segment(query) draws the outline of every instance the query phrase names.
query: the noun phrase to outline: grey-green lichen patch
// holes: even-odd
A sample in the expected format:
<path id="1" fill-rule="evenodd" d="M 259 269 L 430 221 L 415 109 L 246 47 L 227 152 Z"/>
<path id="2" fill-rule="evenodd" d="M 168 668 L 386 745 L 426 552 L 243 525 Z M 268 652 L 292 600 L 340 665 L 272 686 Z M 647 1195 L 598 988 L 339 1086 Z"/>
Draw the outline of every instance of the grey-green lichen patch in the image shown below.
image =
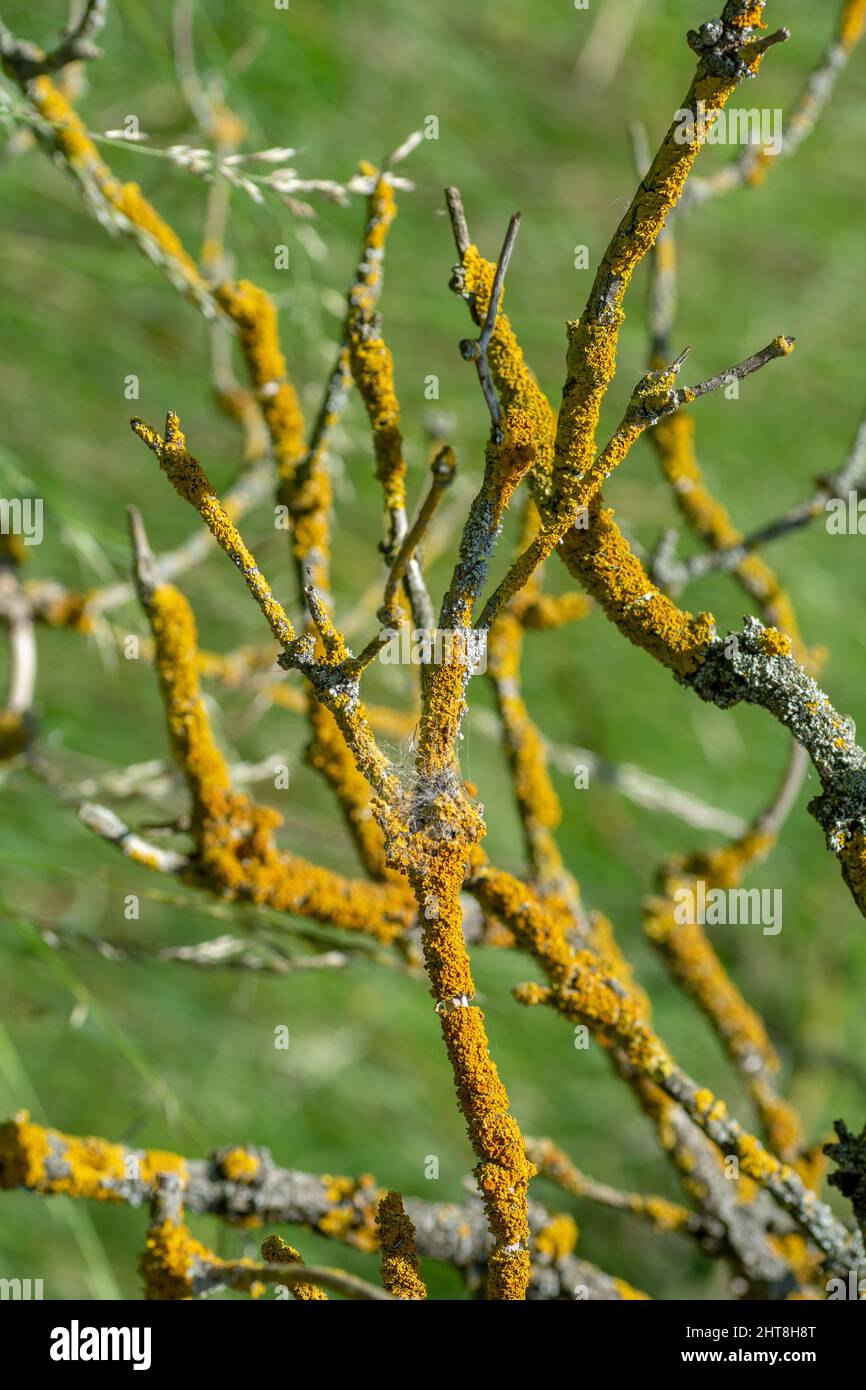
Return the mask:
<path id="1" fill-rule="evenodd" d="M 809 811 L 824 829 L 829 847 L 838 854 L 849 835 L 866 827 L 866 754 L 857 743 L 855 722 L 838 713 L 824 692 L 787 651 L 777 632 L 753 617 L 745 617 L 743 631 L 713 640 L 700 667 L 691 675 L 677 677 L 703 699 L 724 709 L 741 702 L 759 705 L 771 712 L 807 750 L 822 782 L 822 793 L 810 802 Z"/>

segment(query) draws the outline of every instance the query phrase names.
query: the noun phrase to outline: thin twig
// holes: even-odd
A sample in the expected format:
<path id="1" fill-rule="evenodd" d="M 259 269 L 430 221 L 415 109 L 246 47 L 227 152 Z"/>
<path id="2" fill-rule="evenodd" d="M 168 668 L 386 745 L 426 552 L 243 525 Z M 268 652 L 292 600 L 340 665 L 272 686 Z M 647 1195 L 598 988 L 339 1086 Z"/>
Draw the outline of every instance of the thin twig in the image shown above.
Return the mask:
<path id="1" fill-rule="evenodd" d="M 457 249 L 462 259 L 471 244 L 471 241 L 460 191 L 457 187 L 451 186 L 445 190 L 446 204 L 451 222 L 452 228 Z"/>
<path id="2" fill-rule="evenodd" d="M 135 833 L 110 809 L 90 802 L 84 802 L 79 809 L 79 818 L 91 831 L 115 845 L 128 859 L 162 873 L 173 875 L 181 874 L 189 865 L 189 857 L 153 845 Z"/>
<path id="3" fill-rule="evenodd" d="M 17 40 L 0 19 L 0 52 L 4 62 L 20 81 L 29 81 L 41 75 L 53 73 L 72 62 L 99 58 L 102 54 L 95 41 L 107 18 L 108 0 L 87 0 L 78 20 L 69 26 L 54 49 L 46 52 L 36 44 L 26 40 Z"/>
<path id="4" fill-rule="evenodd" d="M 447 444 L 437 454 L 431 466 L 431 483 L 414 522 L 408 531 L 390 569 L 385 586 L 383 604 L 380 614 L 381 621 L 387 624 L 395 621 L 395 605 L 398 588 L 410 560 L 414 555 L 427 531 L 443 495 L 454 479 L 456 466 L 453 450 Z"/>
<path id="5" fill-rule="evenodd" d="M 718 569 L 735 570 L 746 558 L 767 543 L 783 537 L 807 525 L 826 512 L 828 503 L 837 499 L 847 500 L 848 494 L 863 489 L 866 472 L 866 415 L 858 428 L 854 444 L 840 472 L 820 483 L 810 498 L 796 504 L 782 516 L 753 531 L 736 545 L 692 557 L 680 563 L 667 561 L 664 572 L 678 584 L 683 585 Z"/>
<path id="6" fill-rule="evenodd" d="M 515 212 L 511 217 L 496 267 L 487 316 L 478 340 L 468 339 L 461 340 L 460 351 L 464 359 L 475 363 L 480 383 L 491 417 L 494 441 L 498 442 L 501 437 L 499 402 L 491 379 L 487 357 L 488 348 L 495 326 L 506 275 L 521 221 L 521 212 Z M 455 225 L 455 236 L 462 230 Z"/>

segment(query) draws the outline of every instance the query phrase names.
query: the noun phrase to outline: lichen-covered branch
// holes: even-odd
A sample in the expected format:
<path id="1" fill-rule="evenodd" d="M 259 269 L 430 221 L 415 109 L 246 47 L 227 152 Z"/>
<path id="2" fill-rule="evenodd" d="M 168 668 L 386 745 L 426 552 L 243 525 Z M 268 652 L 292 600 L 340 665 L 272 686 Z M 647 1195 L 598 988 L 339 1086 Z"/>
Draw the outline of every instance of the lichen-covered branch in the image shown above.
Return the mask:
<path id="1" fill-rule="evenodd" d="M 830 101 L 840 74 L 844 70 L 866 27 L 866 0 L 841 0 L 841 8 L 835 31 L 819 63 L 810 75 L 804 90 L 784 120 L 783 128 L 772 145 L 762 142 L 747 146 L 739 157 L 724 167 L 718 174 L 690 182 L 685 204 L 699 203 L 742 186 L 754 186 L 763 182 L 776 159 L 794 155 L 812 132 Z"/>
<path id="2" fill-rule="evenodd" d="M 764 858 L 775 844 L 781 818 L 777 803 L 743 837 L 725 849 L 699 852 L 667 865 L 661 876 L 661 894 L 646 901 L 644 917 L 644 929 L 675 977 L 705 1013 L 742 1076 L 755 1103 L 772 1150 L 787 1162 L 796 1163 L 802 1146 L 801 1124 L 794 1108 L 778 1094 L 776 1076 L 780 1063 L 759 1014 L 749 1006 L 724 968 L 697 914 L 698 890 L 737 890 L 746 871 Z M 800 785 L 806 757 L 795 743 L 793 778 L 786 774 L 781 791 L 790 806 L 792 788 Z"/>
<path id="3" fill-rule="evenodd" d="M 419 1271 L 414 1227 L 406 1212 L 401 1195 L 391 1190 L 380 1199 L 377 1215 L 377 1232 L 381 1253 L 381 1273 L 383 1286 L 392 1296 L 407 1300 L 424 1300 L 427 1296 L 427 1290 Z"/>
<path id="4" fill-rule="evenodd" d="M 735 1156 L 741 1173 L 757 1182 L 790 1214 L 827 1258 L 829 1267 L 837 1274 L 859 1269 L 866 1260 L 862 1239 L 849 1232 L 790 1166 L 780 1161 L 730 1116 L 724 1103 L 706 1089 L 698 1086 L 674 1061 L 664 1044 L 648 1027 L 639 1010 L 615 980 L 598 971 L 588 956 L 573 972 L 569 983 L 545 987 L 534 984 L 521 985 L 515 992 L 519 1002 L 528 1005 L 548 1004 L 571 1021 L 586 1023 L 608 1041 L 622 1049 L 634 1071 L 654 1084 L 677 1103 L 723 1154 Z"/>
<path id="5" fill-rule="evenodd" d="M 660 1234 L 685 1233 L 695 1238 L 704 1246 L 718 1243 L 723 1231 L 722 1225 L 662 1196 L 622 1191 L 588 1176 L 580 1171 L 554 1142 L 548 1139 L 527 1140 L 527 1154 L 538 1169 L 539 1178 L 554 1183 L 564 1191 L 613 1210 L 630 1213 Z"/>
<path id="6" fill-rule="evenodd" d="M 182 1178 L 176 1173 L 160 1173 L 154 1182 L 151 1201 L 151 1222 L 140 1267 L 146 1299 L 164 1301 L 191 1300 L 226 1287 L 258 1299 L 263 1295 L 267 1284 L 277 1284 L 291 1289 L 301 1302 L 323 1297 L 320 1290 L 326 1287 L 346 1298 L 379 1301 L 391 1296 L 357 1276 L 337 1270 L 303 1265 L 292 1247 L 265 1244 L 272 1254 L 285 1252 L 288 1258 L 259 1264 L 247 1257 L 231 1260 L 219 1257 L 191 1234 L 184 1220 Z"/>
<path id="7" fill-rule="evenodd" d="M 178 1177 L 184 1212 L 188 1215 L 210 1214 L 244 1230 L 280 1224 L 299 1226 L 373 1254 L 380 1248 L 376 1225 L 380 1202 L 386 1194 L 369 1174 L 356 1178 L 315 1175 L 275 1166 L 268 1150 L 250 1145 L 225 1146 L 207 1159 L 187 1159 L 170 1151 L 139 1149 L 97 1138 L 66 1135 L 33 1123 L 25 1111 L 0 1125 L 0 1190 L 23 1189 L 42 1196 L 59 1195 L 146 1208 L 152 1200 L 155 1185 L 164 1174 Z M 417 1253 L 423 1258 L 446 1262 L 472 1278 L 485 1266 L 492 1245 L 482 1204 L 474 1198 L 461 1205 L 405 1198 L 405 1211 L 414 1228 Z M 578 1286 L 588 1286 L 589 1297 L 640 1297 L 623 1281 L 615 1281 L 587 1262 L 572 1259 L 573 1237 L 553 1244 L 553 1218 L 540 1204 L 530 1203 L 529 1220 L 534 1245 L 542 1240 L 529 1297 L 579 1298 Z"/>

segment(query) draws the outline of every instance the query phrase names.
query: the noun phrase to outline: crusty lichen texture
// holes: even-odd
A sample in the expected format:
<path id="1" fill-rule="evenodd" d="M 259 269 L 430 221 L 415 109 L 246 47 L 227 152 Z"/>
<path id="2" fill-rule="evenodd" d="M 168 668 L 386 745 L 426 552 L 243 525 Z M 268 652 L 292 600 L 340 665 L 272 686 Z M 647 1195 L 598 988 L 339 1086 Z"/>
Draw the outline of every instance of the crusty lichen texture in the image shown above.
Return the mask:
<path id="1" fill-rule="evenodd" d="M 367 197 L 360 253 L 320 405 L 309 432 L 280 334 L 277 304 L 260 285 L 226 270 L 224 224 L 209 217 L 200 267 L 136 184 L 117 180 L 52 72 L 64 63 L 2 33 L 4 69 L 24 90 L 40 140 L 70 172 L 103 225 L 124 232 L 214 324 L 213 366 L 220 403 L 243 426 L 246 461 L 273 460 L 277 524 L 285 527 L 299 616 L 269 582 L 241 531 L 246 475 L 221 500 L 171 409 L 162 434 L 139 418 L 131 426 L 239 573 L 267 626 L 268 647 L 202 653 L 191 606 L 175 583 L 195 544 L 155 559 L 133 508 L 134 581 L 151 631 L 143 649 L 156 668 L 171 753 L 188 793 L 187 852 L 164 850 L 99 806 L 81 817 L 134 861 L 216 895 L 357 935 L 338 963 L 386 961 L 417 981 L 422 966 L 471 1149 L 477 1192 L 461 1205 L 406 1199 L 373 1179 L 278 1169 L 266 1148 L 228 1143 L 199 1160 L 45 1128 L 22 1111 L 0 1127 L 0 1187 L 151 1208 L 141 1268 L 147 1298 L 189 1300 L 225 1287 L 258 1298 L 280 1280 L 297 1301 L 326 1301 L 325 1288 L 347 1297 L 418 1302 L 428 1296 L 418 1257 L 449 1261 L 487 1299 L 570 1298 L 584 1285 L 596 1297 L 636 1300 L 646 1295 L 582 1260 L 575 1217 L 528 1200 L 535 1176 L 723 1259 L 754 1297 L 818 1297 L 828 1274 L 864 1271 L 864 1141 L 839 1124 L 832 1183 L 853 1203 L 859 1231 L 820 1200 L 821 1155 L 804 1147 L 798 1115 L 778 1090 L 779 1061 L 766 1026 L 732 981 L 698 921 L 679 917 L 676 900 L 702 886 L 733 890 L 776 842 L 781 816 L 758 819 L 728 845 L 668 860 L 643 912 L 647 937 L 718 1033 L 760 1122 L 760 1139 L 729 1114 L 726 1103 L 684 1071 L 665 1042 L 609 919 L 586 905 L 555 836 L 563 813 L 522 678 L 527 634 L 554 631 L 596 610 L 705 702 L 761 704 L 809 752 L 822 786 L 810 806 L 866 915 L 866 753 L 813 678 L 816 666 L 784 587 L 709 490 L 698 463 L 690 404 L 726 380 L 722 373 L 690 388 L 676 386 L 684 356 L 669 351 L 677 279 L 669 222 L 715 120 L 785 31 L 764 32 L 764 0 L 727 0 L 721 16 L 687 35 L 698 66 L 681 106 L 601 258 L 582 314 L 566 323 L 562 399 L 555 411 L 526 361 L 501 296 L 520 217 L 512 218 L 499 268 L 473 244 L 457 189 L 447 194 L 460 260 L 452 279 L 481 332 L 461 353 L 476 366 L 491 424 L 482 460 L 464 461 L 443 419 L 431 424 L 433 476 L 410 523 L 411 451 L 404 446 L 396 367 L 380 313 L 385 248 L 397 212 L 395 164 L 422 138 L 419 132 L 378 168 L 364 160 L 346 190 Z M 525 1142 L 491 1047 L 473 976 L 475 943 L 523 950 L 539 977 L 516 987 L 519 1003 L 555 1010 L 579 1036 L 591 1035 L 651 1122 L 691 1205 L 615 1188 L 582 1174 L 553 1140 Z M 247 793 L 216 738 L 199 682 L 204 673 L 309 720 L 308 764 L 323 778 L 345 821 L 362 875 L 350 878 L 280 847 L 280 814 Z M 680 606 L 671 550 L 662 543 L 646 566 L 618 526 L 602 492 L 649 429 L 681 515 L 704 548 L 738 552 L 732 571 L 765 620 L 747 617 L 740 632 L 722 634 L 712 614 Z M 386 520 L 378 549 L 382 602 L 363 594 L 350 615 L 374 629 L 358 649 L 332 574 L 330 442 L 352 386 L 363 407 Z M 487 851 L 485 813 L 463 752 L 470 693 L 484 652 L 526 852 L 523 873 L 504 871 Z M 262 1260 L 221 1258 L 193 1234 L 186 1221 L 205 1213 L 246 1232 L 298 1225 L 381 1259 L 381 1287 L 327 1268 L 304 1267 L 298 1250 L 275 1232 L 261 1243 Z M 650 314 L 651 359 L 606 445 L 598 442 L 601 411 L 615 378 L 628 289 L 639 267 L 656 246 Z M 395 629 L 409 622 L 450 635 L 444 654 L 424 657 L 405 709 L 365 706 L 361 684 Z M 105 635 L 105 589 L 76 594 L 47 580 L 19 586 L 28 624 Z M 866 24 L 866 0 L 845 0 L 831 45 L 789 122 L 783 153 L 803 139 Z M 427 586 L 440 500 L 458 476 L 481 476 L 455 542 L 456 559 L 437 612 Z M 0 719 L 0 760 L 28 750 L 35 721 L 13 699 Z M 240 150 L 245 128 L 215 96 L 207 131 L 220 152 Z M 761 146 L 703 190 L 759 183 L 770 161 Z M 503 578 L 490 586 L 499 541 L 514 503 L 523 503 L 519 542 Z M 583 592 L 551 593 L 542 568 L 555 552 Z M 737 380 L 794 346 L 781 337 L 731 370 Z M 17 568 L 23 543 L 7 536 L 0 559 Z M 232 341 L 249 378 L 242 388 L 231 375 Z M 694 138 L 682 140 L 682 111 L 697 116 Z M 279 959 L 289 972 L 321 962 Z"/>
<path id="2" fill-rule="evenodd" d="M 424 1300 L 427 1296 L 426 1286 L 420 1275 L 419 1264 L 416 1251 L 414 1226 L 405 1211 L 401 1194 L 391 1191 L 384 1195 L 379 1204 L 377 1219 L 377 1231 L 381 1253 L 381 1272 L 383 1287 L 395 1297 L 406 1300 Z"/>
<path id="3" fill-rule="evenodd" d="M 303 1262 L 300 1253 L 278 1235 L 271 1235 L 261 1245 L 262 1258 L 269 1263 L 282 1264 L 299 1264 Z M 293 1297 L 299 1301 L 327 1301 L 328 1295 L 317 1286 L 304 1282 L 294 1284 L 292 1291 Z"/>
<path id="4" fill-rule="evenodd" d="M 276 307 L 268 294 L 249 280 L 222 284 L 217 291 L 218 302 L 238 329 L 242 348 L 273 444 L 279 479 L 289 484 L 304 449 L 304 422 L 295 389 L 288 377 L 288 367 L 279 342 Z"/>
<path id="5" fill-rule="evenodd" d="M 385 242 L 389 228 L 396 214 L 396 203 L 391 185 L 386 176 L 379 176 L 373 191 L 362 265 L 364 270 L 351 296 L 346 330 L 351 373 L 367 412 L 372 432 L 377 478 L 381 484 L 388 525 L 387 543 L 391 549 L 400 536 L 398 518 L 406 506 L 406 466 L 400 422 L 400 408 L 395 389 L 393 356 L 382 335 L 380 319 L 374 312 Z M 373 174 L 372 166 L 362 165 L 362 173 Z"/>
<path id="6" fill-rule="evenodd" d="M 607 249 L 595 277 L 582 317 L 569 327 L 565 386 L 557 423 L 551 496 L 546 511 L 560 517 L 574 493 L 575 485 L 592 464 L 601 403 L 616 371 L 617 343 L 624 318 L 623 301 L 635 270 L 654 244 L 671 210 L 676 206 L 689 173 L 712 126 L 745 75 L 756 74 L 764 52 L 760 43 L 745 42 L 734 54 L 731 71 L 726 73 L 721 51 L 728 38 L 724 32 L 718 36 L 717 46 L 701 50 L 698 71 L 679 109 L 694 112 L 706 109 L 708 121 L 696 123 L 694 140 L 679 140 L 680 126 L 675 119 Z M 730 17 L 733 27 L 746 30 L 761 22 L 758 7 L 753 5 L 754 15 Z"/>
<path id="7" fill-rule="evenodd" d="M 135 182 L 123 183 L 115 177 L 99 153 L 82 122 L 59 87 L 48 76 L 40 75 L 27 85 L 27 93 L 36 111 L 43 119 L 46 136 L 98 211 L 103 204 L 110 221 L 138 242 L 144 252 L 163 268 L 168 277 L 192 298 L 206 305 L 212 303 L 207 283 L 175 231 L 159 214 Z"/>
<path id="8" fill-rule="evenodd" d="M 11 1120 L 0 1125 L 0 1185 L 5 1189 L 22 1187 L 48 1195 L 63 1195 L 115 1202 L 128 1201 L 132 1184 L 150 1184 L 161 1173 L 177 1174 L 183 1184 L 186 1179 L 186 1162 L 174 1153 L 158 1150 L 132 1150 L 99 1138 L 70 1136 L 32 1122 L 27 1111 L 21 1111 Z"/>
<path id="9" fill-rule="evenodd" d="M 646 900 L 644 926 L 648 937 L 660 952 L 674 976 L 707 1016 L 745 1081 L 774 1151 L 789 1162 L 797 1162 L 803 1142 L 798 1114 L 778 1093 L 776 1077 L 781 1064 L 760 1015 L 749 1005 L 729 975 L 694 912 L 684 921 L 681 904 L 695 901 L 700 887 L 706 893 L 716 889 L 730 890 L 739 886 L 746 871 L 769 853 L 776 838 L 758 826 L 749 830 L 739 841 L 721 850 L 700 852 L 669 864 L 661 876 L 662 895 Z"/>
<path id="10" fill-rule="evenodd" d="M 184 774 L 192 801 L 191 829 L 197 848 L 190 875 L 223 897 L 245 897 L 283 912 L 305 911 L 320 921 L 369 934 L 386 944 L 403 935 L 413 917 L 410 895 L 397 884 L 376 884 L 349 879 L 278 849 L 273 836 L 282 820 L 275 808 L 261 806 L 233 790 L 226 760 L 217 747 L 199 688 L 196 627 L 189 604 L 176 588 L 166 585 L 158 587 L 149 599 L 148 612 L 155 644 L 155 663 L 160 682 L 174 758 Z"/>
<path id="11" fill-rule="evenodd" d="M 694 442 L 694 420 L 688 412 L 682 411 L 658 423 L 651 433 L 664 474 L 671 486 L 678 506 L 692 529 L 709 548 L 720 550 L 736 547 L 743 539 L 743 534 L 731 521 L 728 510 L 714 498 L 706 485 L 696 457 Z M 816 661 L 803 642 L 791 600 L 775 572 L 759 554 L 751 553 L 738 562 L 734 570 L 744 591 L 760 605 L 766 621 L 788 635 L 798 661 L 807 665 Z"/>

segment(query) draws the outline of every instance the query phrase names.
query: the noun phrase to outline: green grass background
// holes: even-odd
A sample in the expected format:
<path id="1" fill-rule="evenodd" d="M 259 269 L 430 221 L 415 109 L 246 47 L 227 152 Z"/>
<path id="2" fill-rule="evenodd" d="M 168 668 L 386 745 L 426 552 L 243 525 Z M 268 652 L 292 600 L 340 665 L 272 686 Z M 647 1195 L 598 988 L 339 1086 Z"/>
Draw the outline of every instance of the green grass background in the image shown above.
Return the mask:
<path id="1" fill-rule="evenodd" d="M 403 412 L 413 500 L 423 488 L 427 455 L 425 377 L 437 374 L 467 487 L 479 472 L 487 421 L 473 373 L 458 355 L 466 311 L 446 287 L 454 255 L 441 189 L 459 183 L 476 240 L 492 258 L 514 207 L 524 214 L 507 300 L 527 354 L 555 401 L 563 380 L 564 320 L 579 315 L 592 274 L 573 269 L 574 246 L 587 243 L 594 266 L 635 187 L 627 124 L 641 118 L 655 143 L 678 106 L 694 66 L 684 33 L 714 8 L 693 0 L 645 5 L 614 82 L 599 90 L 576 67 L 603 0 L 580 12 L 567 0 L 478 0 L 477 5 L 298 0 L 282 13 L 263 0 L 202 0 L 195 27 L 202 70 L 226 73 L 228 100 L 249 125 L 249 149 L 292 144 L 302 173 L 346 179 L 360 158 L 378 159 L 433 114 L 440 128 L 404 169 L 415 181 L 390 237 L 383 308 Z M 0 1112 L 24 1106 L 55 1127 L 199 1154 L 231 1140 L 268 1144 L 279 1162 L 314 1171 L 361 1173 L 429 1199 L 459 1199 L 472 1161 L 425 983 L 375 965 L 277 980 L 164 965 L 132 966 L 43 948 L 28 922 L 156 944 L 201 940 L 228 929 L 211 902 L 125 862 L 20 766 L 4 779 L 0 804 L 0 954 Z M 204 323 L 131 245 L 106 239 L 65 174 L 36 149 L 2 165 L 0 481 L 4 495 L 43 496 L 47 531 L 27 570 L 84 587 L 126 573 L 125 505 L 138 503 L 158 549 L 180 542 L 194 522 L 129 429 L 124 377 L 140 376 L 139 414 L 157 423 L 172 406 L 219 488 L 239 467 L 238 431 L 212 407 Z M 711 485 L 746 527 L 776 515 L 843 459 L 864 405 L 863 154 L 866 50 L 843 75 L 831 110 L 794 162 L 780 162 L 766 186 L 703 208 L 681 225 L 678 345 L 693 344 L 689 379 L 716 372 L 784 331 L 798 336 L 797 353 L 746 384 L 737 403 L 714 397 L 697 407 L 699 455 Z M 858 1129 L 864 1120 L 864 927 L 805 807 L 818 785 L 812 774 L 772 859 L 749 882 L 784 889 L 784 931 L 716 928 L 715 939 L 735 978 L 766 1017 L 812 1139 L 840 1115 Z M 697 701 L 597 615 L 563 634 L 528 638 L 524 678 L 531 707 L 547 735 L 632 762 L 742 816 L 764 806 L 786 761 L 785 735 L 759 710 L 722 713 Z M 495 1055 L 526 1133 L 553 1135 L 584 1169 L 615 1184 L 678 1193 L 644 1119 L 596 1046 L 580 1053 L 561 1019 L 515 1005 L 509 989 L 534 971 L 515 955 L 478 950 L 474 962 Z M 642 942 L 640 904 L 663 857 L 718 839 L 631 804 L 601 785 L 579 792 L 557 774 L 564 810 L 560 842 L 590 904 L 608 911 L 655 1002 L 660 1030 L 691 1073 L 726 1095 L 740 1118 L 752 1118 L 717 1042 Z M 319 206 L 314 238 L 274 200 L 259 208 L 237 193 L 229 237 L 237 268 L 275 294 L 292 372 L 312 413 L 339 328 L 340 300 L 354 265 L 364 208 Z M 41 632 L 38 694 L 43 752 L 66 774 L 166 755 L 166 738 L 153 674 L 145 664 L 112 659 L 75 635 Z M 46 1297 L 135 1296 L 144 1214 L 10 1193 L 0 1201 L 0 1274 L 44 1278 Z M 170 3 L 115 0 L 81 111 L 92 130 L 115 128 L 132 112 L 157 144 L 198 141 L 172 69 Z M 857 718 L 864 706 L 863 538 L 828 536 L 820 524 L 773 552 L 810 640 L 831 648 L 824 681 L 838 706 Z M 277 709 L 249 718 L 249 699 L 212 690 L 213 717 L 226 750 L 248 760 L 286 750 L 292 789 L 272 795 L 285 815 L 284 844 L 354 873 L 352 851 L 325 789 L 303 763 L 303 721 Z M 728 1296 L 724 1276 L 686 1246 L 580 1204 L 581 1252 L 660 1298 Z M 354 398 L 335 447 L 337 611 L 345 613 L 377 574 L 378 500 L 362 409 Z M 738 104 L 789 107 L 828 36 L 838 5 L 772 0 L 767 19 L 793 28 Z M 183 581 L 207 645 L 225 652 L 265 634 L 232 569 L 217 554 Z M 499 750 L 469 720 L 463 758 L 488 810 L 488 850 L 519 872 L 522 846 Z M 116 171 L 136 179 L 197 251 L 206 189 L 195 179 L 134 151 L 119 152 Z M 649 446 L 638 445 L 608 495 L 636 537 L 650 544 L 674 515 Z M 614 424 L 646 358 L 643 274 L 630 292 L 619 376 L 605 409 L 605 428 Z M 263 506 L 245 526 L 279 594 L 294 598 L 286 548 Z M 48 41 L 63 23 L 65 5 L 11 0 L 1 14 L 16 32 Z M 687 601 L 738 627 L 746 604 L 728 580 L 690 590 Z M 302 1253 L 371 1274 L 371 1259 L 298 1232 Z M 224 1253 L 252 1249 L 251 1238 L 198 1220 L 195 1229 Z M 450 1271 L 425 1269 L 433 1294 L 462 1296 Z M 124 921 L 124 896 L 141 894 L 141 921 Z M 291 246 L 291 271 L 274 270 L 273 247 Z M 274 1051 L 273 1028 L 290 1027 L 290 1051 Z M 118 809 L 135 823 L 154 808 L 126 802 Z M 702 173 L 731 156 L 718 148 L 701 156 Z M 133 605 L 119 619 L 131 633 L 143 627 Z M 535 1193 L 556 1208 L 570 1203 L 537 1183 Z M 426 1156 L 439 1157 L 439 1180 L 424 1179 Z M 489 707 L 488 691 L 476 681 L 472 702 Z M 440 593 L 448 564 L 438 562 L 432 584 Z"/>

